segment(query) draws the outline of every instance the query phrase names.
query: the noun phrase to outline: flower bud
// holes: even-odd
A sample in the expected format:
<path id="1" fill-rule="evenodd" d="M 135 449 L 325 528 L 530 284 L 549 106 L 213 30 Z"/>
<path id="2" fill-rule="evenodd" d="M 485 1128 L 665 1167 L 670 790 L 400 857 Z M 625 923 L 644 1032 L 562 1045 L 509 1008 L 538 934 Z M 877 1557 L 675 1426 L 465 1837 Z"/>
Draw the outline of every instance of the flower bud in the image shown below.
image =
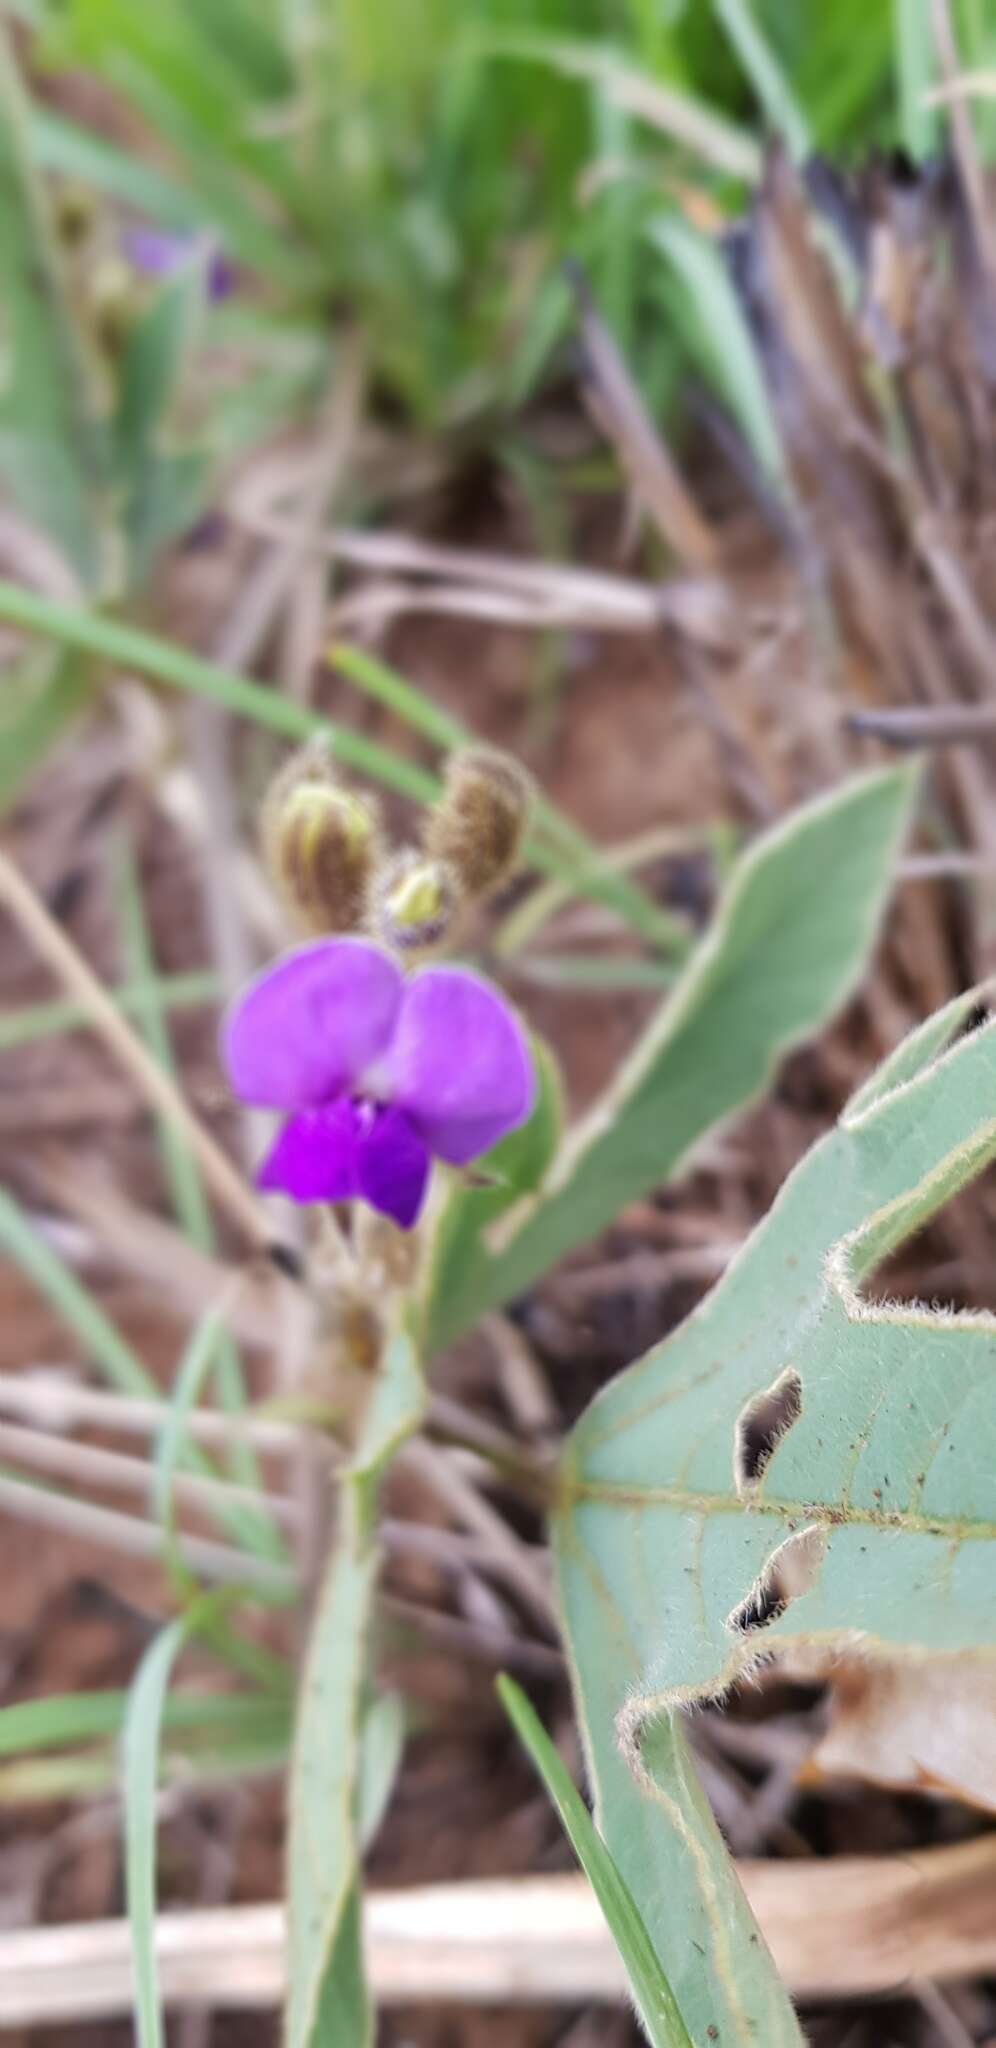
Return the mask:
<path id="1" fill-rule="evenodd" d="M 91 190 L 79 181 L 66 178 L 56 189 L 53 201 L 53 217 L 56 236 L 66 249 L 77 249 L 87 240 L 97 218 L 97 207 Z"/>
<path id="2" fill-rule="evenodd" d="M 141 292 L 127 263 L 116 255 L 107 255 L 95 264 L 88 284 L 88 309 L 94 335 L 101 350 L 113 361 L 121 355 L 141 306 Z"/>
<path id="3" fill-rule="evenodd" d="M 454 754 L 447 765 L 445 788 L 441 800 L 428 815 L 424 836 L 428 853 L 451 868 L 463 893 L 473 898 L 488 893 L 505 879 L 515 866 L 522 844 L 532 800 L 532 784 L 527 774 L 514 760 L 495 750 L 478 747 Z"/>
<path id="4" fill-rule="evenodd" d="M 459 894 L 453 875 L 445 863 L 427 857 L 410 847 L 393 856 L 382 868 L 377 878 L 374 896 L 374 925 L 377 936 L 401 953 L 414 953 L 433 947 L 451 933 L 459 906 Z"/>
<path id="5" fill-rule="evenodd" d="M 372 805 L 336 780 L 326 748 L 312 745 L 293 757 L 276 776 L 265 799 L 261 820 L 261 838 L 265 863 L 296 926 L 311 934 L 354 931 L 365 923 L 372 877 L 379 852 L 379 825 Z"/>

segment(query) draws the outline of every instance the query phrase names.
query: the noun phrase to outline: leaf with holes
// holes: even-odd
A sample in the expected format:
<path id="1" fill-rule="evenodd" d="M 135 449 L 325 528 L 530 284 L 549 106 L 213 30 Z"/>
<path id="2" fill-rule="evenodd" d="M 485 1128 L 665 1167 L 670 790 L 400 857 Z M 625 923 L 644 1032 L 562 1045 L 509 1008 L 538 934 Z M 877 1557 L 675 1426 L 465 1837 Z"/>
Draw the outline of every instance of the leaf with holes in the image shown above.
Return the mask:
<path id="1" fill-rule="evenodd" d="M 859 1641 L 868 1656 L 992 1651 L 996 1643 L 996 1318 L 869 1301 L 860 1290 L 876 1268 L 996 1155 L 996 1021 L 964 1034 L 976 998 L 969 993 L 910 1037 L 793 1173 L 771 1211 L 702 1306 L 672 1335 L 607 1387 L 582 1419 L 565 1448 L 555 1525 L 559 1581 L 580 1716 L 602 1832 L 656 1944 L 694 2038 L 782 2048 L 801 2039 L 688 1760 L 679 1711 L 688 1703 L 718 1696 L 760 1657 L 803 1646 Z"/>

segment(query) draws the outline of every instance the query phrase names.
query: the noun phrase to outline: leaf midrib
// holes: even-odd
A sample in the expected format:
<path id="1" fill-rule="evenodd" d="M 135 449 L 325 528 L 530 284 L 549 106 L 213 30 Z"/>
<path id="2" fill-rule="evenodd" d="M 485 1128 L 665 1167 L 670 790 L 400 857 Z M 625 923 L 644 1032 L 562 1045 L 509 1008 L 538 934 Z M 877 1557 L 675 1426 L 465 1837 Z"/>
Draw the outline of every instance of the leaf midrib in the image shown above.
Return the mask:
<path id="1" fill-rule="evenodd" d="M 557 1511 L 566 1514 L 586 1503 L 631 1510 L 646 1507 L 672 1506 L 679 1511 L 706 1516 L 727 1512 L 744 1519 L 765 1516 L 792 1525 L 817 1522 L 826 1527 L 866 1527 L 928 1535 L 962 1543 L 969 1540 L 996 1541 L 996 1521 L 924 1515 L 909 1511 L 848 1506 L 812 1500 L 772 1500 L 761 1497 L 744 1499 L 734 1493 L 699 1492 L 677 1487 L 645 1488 L 619 1483 L 578 1479 L 565 1474 Z"/>

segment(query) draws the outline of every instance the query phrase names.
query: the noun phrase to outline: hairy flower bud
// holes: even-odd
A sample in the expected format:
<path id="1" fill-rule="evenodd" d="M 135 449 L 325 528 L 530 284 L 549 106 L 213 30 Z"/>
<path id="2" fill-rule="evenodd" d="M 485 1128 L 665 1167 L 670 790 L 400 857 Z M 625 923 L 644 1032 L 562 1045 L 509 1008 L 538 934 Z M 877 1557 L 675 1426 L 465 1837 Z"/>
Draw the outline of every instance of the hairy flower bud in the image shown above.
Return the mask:
<path id="1" fill-rule="evenodd" d="M 129 265 L 117 255 L 107 255 L 94 265 L 88 284 L 88 311 L 94 335 L 100 349 L 113 361 L 121 355 L 141 306 L 141 293 Z"/>
<path id="2" fill-rule="evenodd" d="M 56 235 L 66 249 L 77 249 L 87 240 L 97 218 L 97 206 L 91 190 L 79 180 L 67 178 L 59 183 L 54 195 L 53 216 Z"/>
<path id="3" fill-rule="evenodd" d="M 373 924 L 377 935 L 400 953 L 419 952 L 433 947 L 452 932 L 460 901 L 454 876 L 444 862 L 429 858 L 410 847 L 398 853 L 386 862 L 377 877 L 374 894 Z"/>
<path id="4" fill-rule="evenodd" d="M 261 820 L 261 839 L 265 862 L 291 917 L 299 928 L 314 935 L 355 931 L 365 922 L 369 901 L 371 880 L 379 854 L 379 823 L 371 803 L 337 782 L 326 748 L 312 745 L 290 759 L 276 776 L 265 799 Z"/>
<path id="5" fill-rule="evenodd" d="M 522 844 L 532 800 L 532 784 L 526 772 L 510 757 L 489 748 L 477 747 L 454 754 L 448 762 L 443 797 L 426 818 L 425 841 L 428 854 L 449 866 L 466 896 L 479 897 L 499 885 L 514 869 Z"/>

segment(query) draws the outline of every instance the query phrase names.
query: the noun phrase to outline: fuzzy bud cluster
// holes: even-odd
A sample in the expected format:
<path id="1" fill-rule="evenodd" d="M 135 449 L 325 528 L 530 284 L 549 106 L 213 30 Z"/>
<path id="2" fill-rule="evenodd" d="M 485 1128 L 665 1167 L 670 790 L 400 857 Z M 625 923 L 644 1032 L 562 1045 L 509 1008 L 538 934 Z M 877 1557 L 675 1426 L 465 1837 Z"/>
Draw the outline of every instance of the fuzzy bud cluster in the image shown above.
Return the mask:
<path id="1" fill-rule="evenodd" d="M 359 930 L 365 926 L 380 855 L 380 833 L 376 812 L 368 801 L 339 783 L 326 748 L 316 744 L 293 756 L 273 780 L 264 803 L 261 819 L 261 840 L 265 862 L 295 926 L 312 935 Z"/>
<path id="2" fill-rule="evenodd" d="M 453 939 L 466 906 L 492 892 L 512 871 L 520 853 L 531 802 L 531 783 L 515 762 L 484 746 L 459 752 L 448 763 L 442 796 L 423 821 L 422 846 L 384 852 L 375 808 L 339 781 L 325 746 L 315 742 L 292 757 L 274 779 L 262 808 L 261 835 L 265 862 L 296 927 L 311 935 L 367 931 L 405 959 L 414 959 Z"/>
<path id="3" fill-rule="evenodd" d="M 493 749 L 478 747 L 455 753 L 448 763 L 443 797 L 428 815 L 424 834 L 427 853 L 452 871 L 462 895 L 473 899 L 485 896 L 507 879 L 519 858 L 532 800 L 532 786 L 527 774 L 512 759 Z"/>

